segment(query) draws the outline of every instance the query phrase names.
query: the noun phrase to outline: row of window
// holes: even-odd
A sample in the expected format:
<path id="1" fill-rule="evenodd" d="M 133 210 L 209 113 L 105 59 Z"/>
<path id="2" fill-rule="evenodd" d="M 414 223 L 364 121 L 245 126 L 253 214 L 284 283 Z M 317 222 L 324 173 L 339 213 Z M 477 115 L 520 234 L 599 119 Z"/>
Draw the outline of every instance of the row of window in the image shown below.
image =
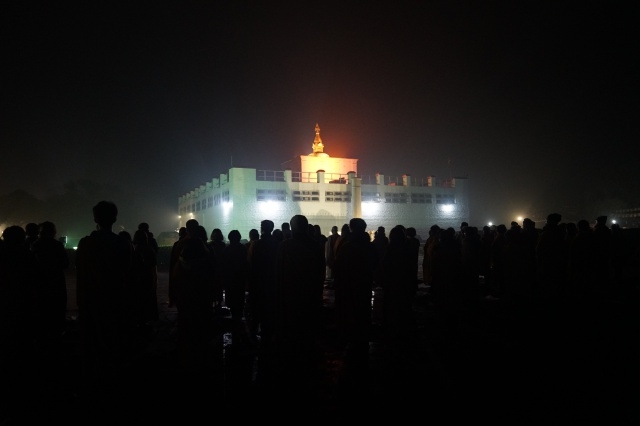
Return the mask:
<path id="1" fill-rule="evenodd" d="M 224 192 L 193 203 L 189 206 L 184 206 L 179 209 L 179 215 L 185 215 L 192 212 L 196 212 L 219 205 L 224 202 L 228 202 L 230 200 L 229 191 Z"/>
<path id="2" fill-rule="evenodd" d="M 410 196 L 405 193 L 384 193 L 381 197 L 381 193 L 366 192 L 362 192 L 362 201 L 370 202 L 401 203 L 407 203 Z M 429 193 L 414 193 L 410 194 L 411 204 L 429 204 L 433 203 L 433 196 Z M 436 204 L 455 204 L 455 197 L 451 194 L 436 194 L 435 201 Z"/>
<path id="3" fill-rule="evenodd" d="M 384 193 L 362 192 L 362 202 L 392 203 L 405 204 L 410 199 L 412 204 L 429 204 L 433 203 L 433 198 L 432 194 L 424 193 L 413 193 L 409 195 L 405 193 Z M 192 203 L 191 205 L 180 208 L 180 214 L 184 215 L 190 212 L 196 212 L 219 205 L 230 200 L 229 193 L 230 192 L 226 191 L 221 194 L 217 194 L 211 197 Z M 257 201 L 287 201 L 287 194 L 286 190 L 273 189 L 257 189 L 256 196 Z M 324 201 L 327 202 L 351 202 L 351 193 L 348 191 L 326 191 Z M 292 201 L 320 201 L 320 191 L 292 191 Z M 455 204 L 455 197 L 451 194 L 435 194 L 435 204 Z"/>
<path id="4" fill-rule="evenodd" d="M 379 193 L 374 193 L 362 192 L 362 202 L 408 203 L 409 195 L 405 193 L 384 193 L 382 197 Z M 287 195 L 285 190 L 267 190 L 257 189 L 257 201 L 287 201 Z M 320 191 L 292 191 L 292 201 L 320 201 Z M 331 202 L 351 202 L 351 193 L 347 191 L 326 191 L 324 201 Z M 409 196 L 412 204 L 430 204 L 434 201 L 432 194 L 418 193 L 413 193 Z M 435 204 L 455 204 L 455 197 L 451 194 L 436 194 L 435 199 Z"/>
<path id="5" fill-rule="evenodd" d="M 257 201 L 286 201 L 286 190 L 265 190 L 257 189 Z"/>
<path id="6" fill-rule="evenodd" d="M 293 191 L 292 196 L 292 200 L 295 201 L 319 201 L 319 191 Z"/>

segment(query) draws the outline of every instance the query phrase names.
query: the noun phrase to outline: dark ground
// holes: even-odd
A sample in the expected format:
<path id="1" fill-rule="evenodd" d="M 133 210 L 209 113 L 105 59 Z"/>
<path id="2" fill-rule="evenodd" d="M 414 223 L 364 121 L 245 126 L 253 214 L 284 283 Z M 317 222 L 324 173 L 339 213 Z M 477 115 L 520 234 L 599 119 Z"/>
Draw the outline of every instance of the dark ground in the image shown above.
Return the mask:
<path id="1" fill-rule="evenodd" d="M 328 284 L 325 289 L 324 328 L 321 344 L 324 355 L 320 373 L 307 397 L 304 409 L 285 396 L 261 393 L 255 381 L 257 348 L 246 341 L 233 341 L 228 318 L 220 323 L 219 332 L 211 343 L 211 369 L 194 377 L 178 377 L 172 359 L 175 342 L 175 310 L 167 306 L 167 273 L 160 271 L 158 294 L 160 320 L 149 333 L 141 333 L 130 357 L 131 361 L 123 375 L 115 380 L 115 389 L 91 393 L 82 388 L 79 378 L 79 341 L 75 322 L 74 277 L 70 271 L 68 282 L 70 300 L 68 330 L 60 342 L 38 352 L 31 361 L 34 367 L 26 373 L 22 388 L 7 389 L 1 425 L 33 424 L 40 421 L 86 424 L 181 423 L 196 419 L 211 421 L 236 418 L 245 421 L 264 415 L 267 421 L 295 418 L 305 423 L 325 418 L 337 420 L 416 419 L 450 423 L 459 421 L 525 423 L 557 423 L 595 421 L 611 424 L 640 424 L 640 349 L 638 312 L 638 287 L 635 278 L 620 296 L 569 306 L 537 305 L 529 315 L 513 315 L 505 301 L 485 298 L 454 327 L 445 330 L 435 314 L 426 286 L 421 285 L 414 304 L 415 325 L 400 339 L 385 339 L 379 325 L 381 292 L 375 292 L 369 370 L 366 384 L 353 387 L 344 380 L 343 352 L 337 343 L 333 313 L 333 291 Z"/>

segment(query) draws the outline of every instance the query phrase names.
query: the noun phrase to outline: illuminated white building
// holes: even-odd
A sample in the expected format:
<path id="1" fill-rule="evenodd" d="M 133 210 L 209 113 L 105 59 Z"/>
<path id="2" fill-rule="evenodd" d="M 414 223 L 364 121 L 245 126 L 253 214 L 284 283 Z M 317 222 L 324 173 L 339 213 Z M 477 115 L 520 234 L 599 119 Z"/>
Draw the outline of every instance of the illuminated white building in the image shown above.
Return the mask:
<path id="1" fill-rule="evenodd" d="M 418 235 L 424 239 L 428 236 L 428 229 L 433 225 L 458 228 L 462 221 L 469 221 L 469 211 L 466 178 L 452 178 L 439 180 L 432 176 L 416 179 L 407 174 L 399 178 L 390 178 L 380 174 L 370 177 L 359 176 L 357 172 L 357 159 L 334 158 L 325 153 L 318 124 L 311 154 L 300 156 L 296 167 L 280 171 L 270 171 L 233 167 L 223 174 L 179 197 L 178 208 L 180 217 L 179 226 L 184 226 L 187 219 L 194 218 L 210 233 L 215 228 L 221 229 L 225 238 L 229 231 L 237 229 L 245 239 L 252 228 L 259 229 L 261 220 L 271 219 L 277 228 L 297 214 L 305 215 L 311 224 L 319 225 L 324 234 L 328 235 L 332 226 L 340 227 L 354 217 L 363 217 L 371 233 L 383 225 L 388 232 L 397 225 L 416 228 Z"/>

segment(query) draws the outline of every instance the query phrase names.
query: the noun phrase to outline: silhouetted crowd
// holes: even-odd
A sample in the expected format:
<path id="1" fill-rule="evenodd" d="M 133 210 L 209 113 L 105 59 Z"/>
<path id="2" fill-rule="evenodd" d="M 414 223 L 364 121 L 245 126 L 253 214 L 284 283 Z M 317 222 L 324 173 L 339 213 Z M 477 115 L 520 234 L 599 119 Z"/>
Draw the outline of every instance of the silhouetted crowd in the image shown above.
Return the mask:
<path id="1" fill-rule="evenodd" d="M 534 222 L 526 218 L 521 226 L 516 222 L 511 222 L 509 229 L 503 224 L 494 227 L 484 226 L 481 231 L 463 222 L 458 233 L 453 228 L 441 229 L 436 225 L 431 227 L 428 238 L 424 246 L 423 277 L 432 290 L 435 300 L 460 305 L 465 299 L 476 300 L 478 295 L 505 298 L 518 303 L 545 302 L 563 302 L 577 299 L 599 297 L 613 297 L 618 294 L 623 277 L 623 268 L 632 258 L 638 256 L 637 247 L 628 247 L 623 238 L 622 229 L 615 224 L 610 228 L 606 225 L 607 217 L 599 216 L 592 227 L 587 220 L 581 220 L 576 223 L 561 223 L 561 214 L 554 213 L 549 215 L 543 229 L 537 229 Z"/>
<path id="2" fill-rule="evenodd" d="M 458 230 L 432 225 L 425 241 L 418 240 L 415 229 L 398 225 L 388 231 L 379 226 L 372 239 L 362 218 L 354 218 L 326 236 L 302 214 L 276 228 L 272 220 L 262 220 L 259 230 L 251 229 L 246 244 L 238 230 L 230 230 L 226 241 L 220 228 L 209 233 L 195 219 L 187 220 L 171 250 L 169 264 L 169 306 L 177 309 L 176 344 L 171 357 L 172 370 L 188 393 L 188 384 L 206 385 L 206 374 L 214 357 L 211 342 L 219 332 L 221 318 L 230 312 L 232 340 L 254 347 L 258 354 L 256 383 L 261 393 L 292 401 L 311 390 L 320 372 L 324 354 L 318 340 L 323 330 L 323 292 L 326 287 L 335 291 L 335 317 L 337 339 L 344 352 L 345 382 L 356 385 L 367 380 L 372 319 L 372 291 L 383 294 L 382 331 L 389 343 L 408 339 L 416 324 L 413 305 L 421 284 L 425 289 L 444 333 L 455 328 L 455 324 L 484 300 L 503 300 L 518 318 L 538 306 L 561 306 L 621 296 L 626 266 L 639 259 L 638 246 L 626 244 L 620 226 L 608 227 L 606 216 L 598 217 L 593 226 L 586 220 L 563 224 L 559 214 L 550 214 L 541 230 L 530 220 L 480 229 L 463 222 Z M 152 333 L 158 318 L 158 245 L 147 223 L 141 223 L 133 236 L 127 232 L 115 233 L 112 228 L 118 213 L 115 203 L 101 200 L 92 210 L 97 229 L 79 241 L 75 256 L 82 392 L 95 392 L 118 387 L 133 348 Z M 66 331 L 67 292 L 64 272 L 71 264 L 63 244 L 57 240 L 53 222 L 6 227 L 0 245 L 0 300 L 3 373 L 13 388 L 23 389 L 25 362 L 42 363 L 34 354 L 43 353 L 55 360 L 49 351 Z"/>

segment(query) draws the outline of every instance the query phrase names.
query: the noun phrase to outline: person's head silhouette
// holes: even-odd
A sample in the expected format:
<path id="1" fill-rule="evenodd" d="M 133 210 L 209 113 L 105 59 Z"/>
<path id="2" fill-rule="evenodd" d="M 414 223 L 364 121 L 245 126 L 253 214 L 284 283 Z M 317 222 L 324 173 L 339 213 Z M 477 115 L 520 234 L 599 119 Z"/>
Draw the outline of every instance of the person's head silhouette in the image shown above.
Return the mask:
<path id="1" fill-rule="evenodd" d="M 110 230 L 113 225 L 117 219 L 118 210 L 116 205 L 112 202 L 108 201 L 99 201 L 93 208 L 94 222 L 98 225 L 100 229 L 106 229 Z"/>

